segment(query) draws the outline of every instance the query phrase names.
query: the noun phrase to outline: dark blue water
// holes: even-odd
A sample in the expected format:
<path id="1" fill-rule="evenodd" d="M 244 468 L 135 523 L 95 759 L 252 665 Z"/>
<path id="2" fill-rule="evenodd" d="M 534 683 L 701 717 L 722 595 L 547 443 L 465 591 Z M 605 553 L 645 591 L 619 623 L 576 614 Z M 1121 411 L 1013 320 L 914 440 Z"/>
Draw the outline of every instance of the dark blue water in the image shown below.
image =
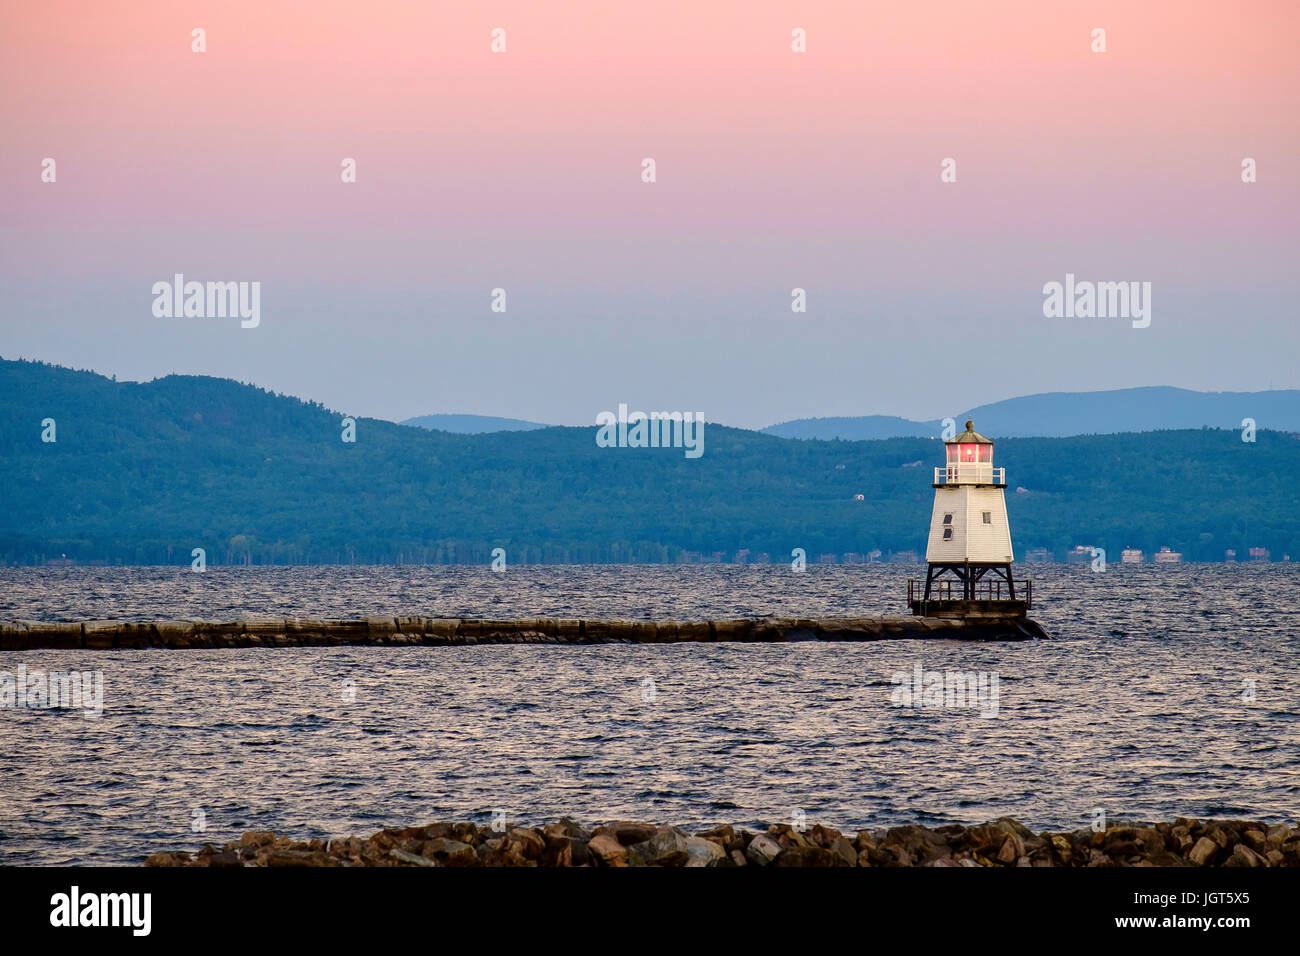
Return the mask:
<path id="1" fill-rule="evenodd" d="M 8 653 L 0 656 L 0 671 L 98 669 L 105 675 L 105 713 L 98 721 L 67 711 L 0 709 L 0 863 L 132 863 L 157 850 L 224 842 L 253 827 L 323 837 L 449 818 L 487 821 L 498 808 L 514 820 L 539 823 L 566 814 L 588 823 L 627 817 L 697 827 L 725 822 L 755 826 L 805 816 L 848 830 L 907 822 L 980 822 L 1008 813 L 1039 829 L 1087 827 L 1100 807 L 1111 820 L 1223 815 L 1295 822 L 1300 810 L 1300 617 L 1294 609 L 1300 566 L 1117 566 L 1101 574 L 1073 565 L 1038 568 L 1033 615 L 1055 639 L 1019 644 L 896 641 L 871 644 L 522 646 Z M 688 618 L 902 612 L 905 579 L 916 568 L 811 566 L 801 575 L 785 566 L 510 568 L 504 576 L 476 568 L 212 568 L 202 575 L 174 569 L 0 569 L 0 619 L 131 619 L 397 615 Z M 995 672 L 1001 694 L 996 718 L 970 708 L 901 708 L 891 705 L 892 673 L 924 669 Z"/>

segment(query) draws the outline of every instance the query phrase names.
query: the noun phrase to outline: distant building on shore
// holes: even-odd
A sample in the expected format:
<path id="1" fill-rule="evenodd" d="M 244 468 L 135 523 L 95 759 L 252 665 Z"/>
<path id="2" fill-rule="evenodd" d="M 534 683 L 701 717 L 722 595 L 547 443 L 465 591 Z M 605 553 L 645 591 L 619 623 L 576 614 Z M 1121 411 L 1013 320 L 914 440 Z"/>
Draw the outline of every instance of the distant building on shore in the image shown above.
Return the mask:
<path id="1" fill-rule="evenodd" d="M 1248 552 L 1250 562 L 1265 563 L 1270 562 L 1271 554 L 1267 548 L 1259 547 L 1251 547 Z"/>
<path id="2" fill-rule="evenodd" d="M 1237 553 L 1235 549 L 1226 549 L 1224 555 L 1225 562 L 1231 563 L 1236 561 Z"/>
<path id="3" fill-rule="evenodd" d="M 915 550 L 905 550 L 903 551 L 893 552 L 890 557 L 890 562 L 898 564 L 914 564 L 919 563 L 919 556 Z"/>
<path id="4" fill-rule="evenodd" d="M 1070 564 L 1091 564 L 1092 558 L 1093 546 L 1076 545 L 1066 554 L 1066 562 Z"/>
<path id="5" fill-rule="evenodd" d="M 1139 564 L 1143 563 L 1145 559 L 1145 555 L 1143 551 L 1139 549 L 1124 549 L 1121 554 L 1121 562 L 1125 564 Z"/>
<path id="6" fill-rule="evenodd" d="M 1154 556 L 1153 560 L 1157 564 L 1164 564 L 1181 563 L 1183 560 L 1183 554 L 1179 552 L 1174 552 L 1167 546 L 1162 546 Z"/>
<path id="7" fill-rule="evenodd" d="M 1039 547 L 1028 550 L 1025 557 L 1026 563 L 1033 564 L 1049 564 L 1054 563 L 1054 556 L 1049 550 L 1043 547 Z"/>

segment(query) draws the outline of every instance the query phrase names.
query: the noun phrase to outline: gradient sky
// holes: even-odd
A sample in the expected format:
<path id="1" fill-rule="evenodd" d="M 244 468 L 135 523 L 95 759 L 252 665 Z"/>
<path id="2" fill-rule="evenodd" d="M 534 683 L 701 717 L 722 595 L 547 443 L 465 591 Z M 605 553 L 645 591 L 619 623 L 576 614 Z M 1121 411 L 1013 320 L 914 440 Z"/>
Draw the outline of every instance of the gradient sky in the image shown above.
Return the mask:
<path id="1" fill-rule="evenodd" d="M 173 372 L 226 376 L 320 401 L 348 413 L 395 419 L 435 412 L 474 412 L 577 425 L 618 406 L 703 412 L 709 419 L 752 428 L 799 416 L 884 413 L 931 418 L 1025 392 L 1167 384 L 1214 391 L 1300 386 L 1296 280 L 1300 241 L 1300 7 L 1291 2 L 763 2 L 413 2 L 3 3 L 0 7 L 0 291 L 0 352 L 145 380 Z M 262 325 L 245 331 L 236 320 L 154 318 L 150 287 L 179 271 L 191 279 L 261 281 Z M 1152 326 L 1134 330 L 1126 319 L 1044 319 L 1042 286 L 1070 272 L 1082 279 L 1152 281 Z M 340 182 L 342 158 L 357 159 L 358 183 Z M 488 310 L 493 287 L 507 289 L 508 312 Z M 793 287 L 807 289 L 808 313 L 790 312 Z M 658 182 L 641 183 L 641 158 L 656 158 Z M 1242 158 L 1257 160 L 1259 182 L 1241 183 Z M 790 52 L 792 28 L 807 30 L 807 54 Z M 943 158 L 956 158 L 958 182 L 939 182 Z M 1090 52 L 1092 28 L 1107 30 L 1107 53 Z M 192 28 L 207 30 L 207 53 L 191 53 Z M 506 29 L 507 53 L 490 52 L 492 28 Z M 42 158 L 57 160 L 57 183 L 41 183 Z"/>

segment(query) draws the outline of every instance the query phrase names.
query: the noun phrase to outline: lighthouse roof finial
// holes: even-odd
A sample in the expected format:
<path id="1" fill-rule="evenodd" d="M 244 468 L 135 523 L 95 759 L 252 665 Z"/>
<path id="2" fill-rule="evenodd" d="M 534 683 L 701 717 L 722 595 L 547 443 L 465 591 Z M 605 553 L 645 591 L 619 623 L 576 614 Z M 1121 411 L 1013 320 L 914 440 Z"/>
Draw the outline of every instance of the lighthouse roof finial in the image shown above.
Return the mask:
<path id="1" fill-rule="evenodd" d="M 965 424 L 965 431 L 949 440 L 946 444 L 968 443 L 993 444 L 992 440 L 980 434 L 974 430 L 973 424 L 973 420 L 968 419 Z"/>

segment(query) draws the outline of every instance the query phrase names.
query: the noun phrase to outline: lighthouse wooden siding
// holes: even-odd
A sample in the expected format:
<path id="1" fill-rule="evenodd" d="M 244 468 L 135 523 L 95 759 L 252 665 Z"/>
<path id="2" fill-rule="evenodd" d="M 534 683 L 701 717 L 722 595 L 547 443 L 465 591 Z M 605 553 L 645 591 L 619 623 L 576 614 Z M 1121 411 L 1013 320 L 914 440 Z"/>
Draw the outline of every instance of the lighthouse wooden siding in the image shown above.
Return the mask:
<path id="1" fill-rule="evenodd" d="M 935 497 L 926 555 L 926 562 L 943 564 L 952 563 L 1002 564 L 1012 562 L 1014 558 L 1003 488 L 975 485 L 946 485 L 935 489 Z M 951 526 L 951 537 L 945 540 L 944 531 Z M 988 524 L 984 523 L 983 517 L 986 512 L 991 516 Z M 944 522 L 946 514 L 953 517 L 950 525 Z"/>

